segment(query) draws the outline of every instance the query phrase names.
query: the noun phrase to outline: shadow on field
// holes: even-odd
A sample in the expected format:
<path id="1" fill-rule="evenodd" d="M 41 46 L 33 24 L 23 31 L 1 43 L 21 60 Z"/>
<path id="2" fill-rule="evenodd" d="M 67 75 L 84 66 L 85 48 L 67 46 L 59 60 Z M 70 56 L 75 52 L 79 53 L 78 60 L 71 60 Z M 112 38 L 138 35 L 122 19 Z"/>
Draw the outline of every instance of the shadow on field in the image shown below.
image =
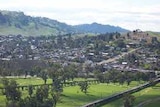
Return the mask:
<path id="1" fill-rule="evenodd" d="M 72 105 L 78 107 L 76 106 L 81 106 L 94 101 L 97 100 L 101 99 L 102 98 L 106 98 L 103 96 L 108 95 L 110 94 L 108 93 L 103 93 L 99 92 L 99 93 L 92 91 L 87 93 L 87 94 L 80 92 L 82 91 L 78 91 L 74 93 L 69 93 L 65 95 L 63 93 L 62 97 L 64 97 L 61 99 L 64 99 L 64 102 L 75 102 L 73 103 L 72 104 Z M 141 91 L 137 92 L 132 95 L 134 95 L 136 99 L 135 100 L 135 105 L 139 104 L 140 103 L 150 99 L 154 99 L 158 97 L 160 97 L 160 92 L 159 94 L 160 89 L 160 85 L 158 85 L 148 88 L 145 89 Z M 123 107 L 123 98 L 119 99 L 118 99 L 114 101 L 110 102 L 107 104 L 103 106 L 100 107 Z M 117 93 L 119 93 L 118 91 Z"/>
<path id="2" fill-rule="evenodd" d="M 152 87 L 152 89 L 160 89 L 160 86 L 159 85 L 155 85 L 157 86 Z"/>
<path id="3" fill-rule="evenodd" d="M 77 102 L 82 102 L 87 103 L 85 102 L 90 102 L 100 99 L 100 97 L 94 95 L 88 94 L 81 94 L 77 93 L 77 94 L 68 95 L 64 95 L 63 93 L 62 97 L 65 99 L 66 99 Z"/>
<path id="4" fill-rule="evenodd" d="M 136 96 L 135 102 L 134 106 L 135 105 L 134 107 L 137 107 L 135 106 L 145 101 L 150 99 L 154 99 L 159 97 L 159 95 L 146 95 L 142 96 Z M 108 104 L 101 106 L 102 107 L 123 107 L 123 98 L 116 100 L 108 103 Z"/>
<path id="5" fill-rule="evenodd" d="M 70 97 L 64 94 L 61 94 L 62 97 Z"/>

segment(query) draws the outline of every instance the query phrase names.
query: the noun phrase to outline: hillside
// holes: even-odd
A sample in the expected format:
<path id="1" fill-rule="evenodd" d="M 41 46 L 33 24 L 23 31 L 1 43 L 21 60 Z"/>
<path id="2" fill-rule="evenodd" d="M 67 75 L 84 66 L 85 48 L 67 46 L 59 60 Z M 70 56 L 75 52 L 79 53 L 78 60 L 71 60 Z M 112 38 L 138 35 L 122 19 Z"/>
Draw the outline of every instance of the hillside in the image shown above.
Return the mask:
<path id="1" fill-rule="evenodd" d="M 128 32 L 129 30 L 124 29 L 120 27 L 117 27 L 109 25 L 104 25 L 96 23 L 91 23 L 93 24 L 87 24 L 77 25 L 73 27 L 76 28 L 78 31 L 92 33 L 103 33 L 110 32 L 108 33 L 115 32 Z"/>
<path id="2" fill-rule="evenodd" d="M 118 27 L 107 25 L 102 25 L 97 23 L 80 25 L 73 26 L 62 23 L 56 20 L 51 19 L 43 17 L 33 17 L 25 15 L 23 12 L 9 11 L 0 11 L 0 35 L 7 35 L 11 34 L 15 35 L 20 34 L 26 36 L 31 36 L 48 35 L 56 35 L 70 33 L 98 33 L 115 32 L 124 32 L 128 31 L 128 30 Z"/>
<path id="3" fill-rule="evenodd" d="M 147 31 L 148 34 L 154 37 L 157 37 L 160 41 L 160 32 L 157 32 Z"/>
<path id="4" fill-rule="evenodd" d="M 56 35 L 65 33 L 69 33 L 75 30 L 70 26 L 64 23 L 61 23 L 55 20 L 52 20 L 48 18 L 40 17 L 33 17 L 25 15 L 23 12 L 5 11 L 0 11 L 0 35 L 4 35 L 13 34 L 18 35 L 16 34 L 21 34 L 25 36 L 31 36 L 48 35 Z"/>

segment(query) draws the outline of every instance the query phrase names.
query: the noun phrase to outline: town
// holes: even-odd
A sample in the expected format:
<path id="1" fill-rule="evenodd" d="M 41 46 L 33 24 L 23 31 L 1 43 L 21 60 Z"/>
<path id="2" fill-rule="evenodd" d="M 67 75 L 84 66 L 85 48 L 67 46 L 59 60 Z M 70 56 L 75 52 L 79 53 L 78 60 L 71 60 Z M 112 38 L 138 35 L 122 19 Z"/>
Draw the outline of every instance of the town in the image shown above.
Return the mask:
<path id="1" fill-rule="evenodd" d="M 159 67 L 159 57 L 160 59 L 159 53 L 160 51 L 158 47 L 160 43 L 156 37 L 150 37 L 147 33 L 143 32 L 138 29 L 132 32 L 126 33 L 128 34 L 112 33 L 100 34 L 92 36 L 86 35 L 79 37 L 77 37 L 71 34 L 62 35 L 55 37 L 51 37 L 53 36 L 47 37 L 43 36 L 37 37 L 29 36 L 31 37 L 25 37 L 21 35 L 16 35 L 0 36 L 0 53 L 1 63 L 10 62 L 17 62 L 11 65 L 15 66 L 20 69 L 24 69 L 22 64 L 22 60 L 29 64 L 28 70 L 34 66 L 42 66 L 35 62 L 58 62 L 63 65 L 70 64 L 76 64 L 83 65 L 83 67 L 89 67 L 92 73 L 96 66 L 101 66 L 104 72 L 109 69 L 113 69 L 131 71 L 135 70 L 139 71 L 148 70 L 159 70 L 158 65 Z M 30 64 L 31 61 L 35 63 L 36 64 Z M 9 66 L 3 65 L 7 67 Z M 14 68 L 9 68 L 12 69 Z M 86 71 L 81 71 L 84 72 Z"/>
<path id="2" fill-rule="evenodd" d="M 160 69 L 160 45 L 159 38 L 151 36 L 146 32 L 142 32 L 142 31 L 138 29 L 131 32 L 121 34 L 123 33 L 114 32 L 116 33 L 94 34 L 79 34 L 80 36 L 74 36 L 78 34 L 69 34 L 54 36 L 41 36 L 35 37 L 33 36 L 27 37 L 20 35 L 16 35 L 0 36 L 0 75 L 2 79 L 2 83 L 4 86 L 0 88 L 7 98 L 15 97 L 17 102 L 24 103 L 19 107 L 28 107 L 27 104 L 37 104 L 37 107 L 40 107 L 39 103 L 43 105 L 45 101 L 49 101 L 53 103 L 48 107 L 56 106 L 57 102 L 59 103 L 59 98 L 63 96 L 59 93 L 62 93 L 65 87 L 75 87 L 79 85 L 82 93 L 88 94 L 88 88 L 92 85 L 101 83 L 100 86 L 104 84 L 110 84 L 108 85 L 119 83 L 120 86 L 126 84 L 128 88 L 134 81 L 138 81 L 139 85 L 143 81 L 148 81 L 150 82 L 145 84 L 118 94 L 105 98 L 101 101 L 90 103 L 83 106 L 86 107 L 91 106 L 97 104 L 102 104 L 103 100 L 104 102 L 109 103 L 111 98 L 115 100 L 119 98 L 128 93 L 130 94 L 134 92 L 139 91 L 143 89 L 158 83 L 160 79 L 154 80 L 159 77 Z M 39 83 L 41 78 L 44 82 L 44 84 L 19 85 L 12 79 L 16 79 L 28 82 L 32 80 Z M 39 95 L 46 95 L 42 92 L 46 90 L 49 95 L 49 87 L 53 87 L 50 92 L 56 92 L 52 95 L 52 99 L 47 98 L 47 100 L 43 96 L 41 100 L 37 99 Z M 31 99 L 30 100 L 21 99 L 20 90 L 21 88 L 23 94 L 24 90 L 28 90 Z M 10 89 L 13 88 L 15 95 L 12 96 Z M 32 91 L 37 88 L 35 95 Z M 4 79 L 9 77 L 11 81 Z M 7 101 L 15 101 L 12 98 Z M 77 81 L 78 78 L 82 78 L 80 82 L 80 80 Z M 6 83 L 15 85 L 7 85 Z M 36 97 L 32 97 L 33 93 Z M 8 104 L 12 106 L 12 102 Z M 5 94 L 3 91 L 5 88 Z M 126 95 L 133 97 L 132 95 Z M 3 102 L 2 105 L 6 105 Z M 33 98 L 33 102 L 31 101 Z M 52 83 L 50 81 L 51 79 Z"/>
<path id="3" fill-rule="evenodd" d="M 160 1 L 156 0 L 104 0 L 0 0 L 0 107 L 158 107 L 160 104 L 160 28 L 158 23 L 160 22 L 160 13 L 159 9 L 160 5 Z"/>

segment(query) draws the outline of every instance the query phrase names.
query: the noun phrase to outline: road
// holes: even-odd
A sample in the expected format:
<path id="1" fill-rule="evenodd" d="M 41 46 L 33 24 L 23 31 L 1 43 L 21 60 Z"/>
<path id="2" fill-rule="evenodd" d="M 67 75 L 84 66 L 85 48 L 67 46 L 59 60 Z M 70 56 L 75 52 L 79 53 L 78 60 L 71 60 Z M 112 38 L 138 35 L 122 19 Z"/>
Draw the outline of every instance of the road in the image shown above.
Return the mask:
<path id="1" fill-rule="evenodd" d="M 124 56 L 131 53 L 136 52 L 134 51 L 138 50 L 142 48 L 135 48 L 137 49 L 133 49 L 128 52 L 122 53 L 122 54 L 117 56 L 113 58 L 107 59 L 109 60 L 104 60 L 96 64 L 100 65 L 110 63 L 116 61 L 118 59 L 119 59 Z"/>

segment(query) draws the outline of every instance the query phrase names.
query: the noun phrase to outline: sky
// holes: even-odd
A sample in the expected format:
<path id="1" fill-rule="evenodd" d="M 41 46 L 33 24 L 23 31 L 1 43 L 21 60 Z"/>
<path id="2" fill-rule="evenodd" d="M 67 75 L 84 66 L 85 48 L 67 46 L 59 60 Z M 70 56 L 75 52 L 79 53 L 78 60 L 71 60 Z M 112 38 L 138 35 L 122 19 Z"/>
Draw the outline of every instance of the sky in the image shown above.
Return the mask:
<path id="1" fill-rule="evenodd" d="M 102 24 L 107 24 L 111 25 L 118 26 L 131 30 L 140 29 L 143 31 L 156 31 L 160 32 L 160 0 L 0 0 L 0 10 L 19 11 L 23 11 L 26 15 L 35 16 L 47 17 L 53 19 L 72 25 L 83 24 L 89 24 L 95 22 Z"/>

